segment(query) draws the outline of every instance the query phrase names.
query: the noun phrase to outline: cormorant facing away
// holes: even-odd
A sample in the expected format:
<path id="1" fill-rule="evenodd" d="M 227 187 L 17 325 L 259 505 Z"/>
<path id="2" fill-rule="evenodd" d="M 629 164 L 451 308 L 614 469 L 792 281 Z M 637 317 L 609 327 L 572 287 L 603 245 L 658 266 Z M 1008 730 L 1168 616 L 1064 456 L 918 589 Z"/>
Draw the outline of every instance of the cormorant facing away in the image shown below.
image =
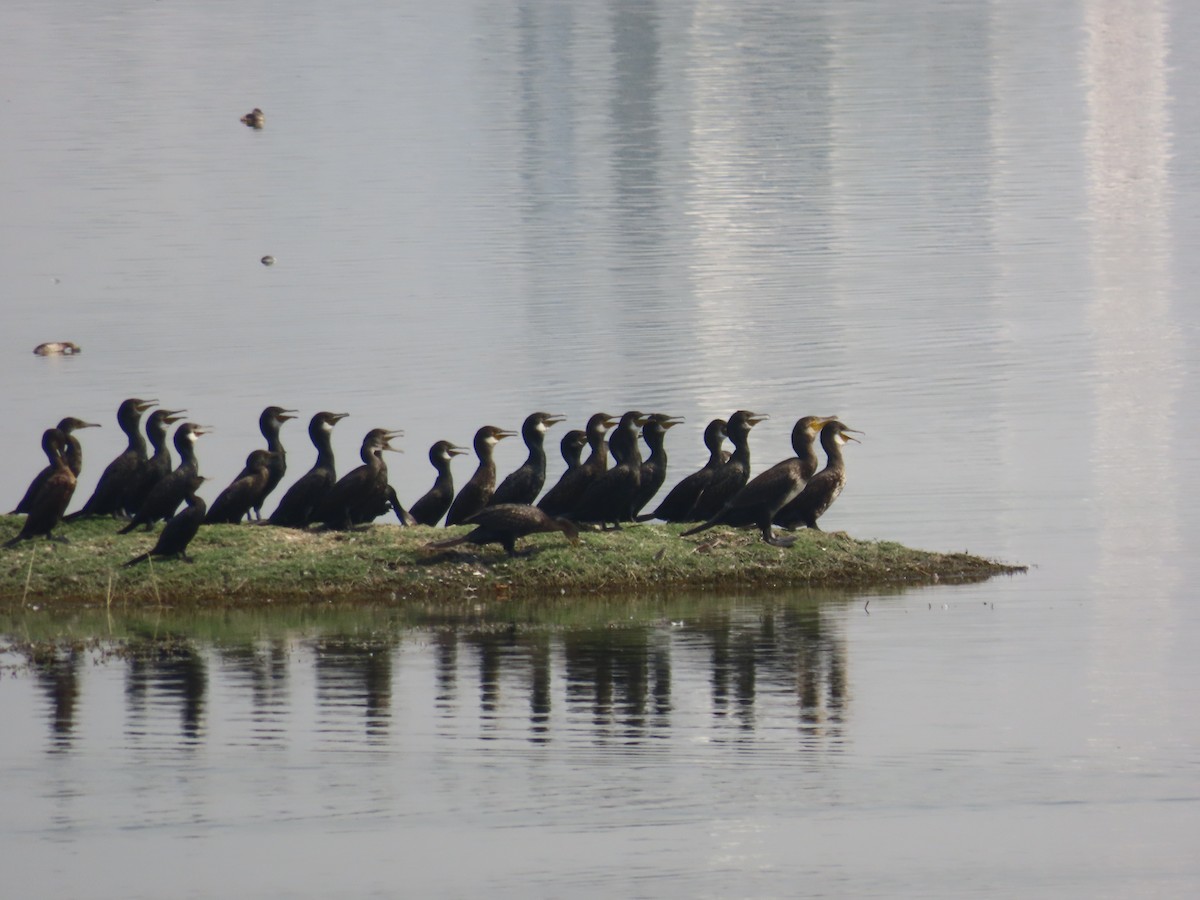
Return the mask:
<path id="1" fill-rule="evenodd" d="M 566 471 L 570 471 L 581 466 L 581 457 L 583 448 L 587 446 L 588 441 L 586 431 L 576 429 L 566 432 L 560 443 L 560 451 L 566 467 Z"/>
<path id="2" fill-rule="evenodd" d="M 118 425 L 128 438 L 127 448 L 108 465 L 102 474 L 91 496 L 82 508 L 64 517 L 65 522 L 82 517 L 110 515 L 131 515 L 131 491 L 136 490 L 142 464 L 147 458 L 146 443 L 139 429 L 140 419 L 145 410 L 157 404 L 157 400 L 145 400 L 131 397 L 120 404 L 117 414 Z"/>
<path id="3" fill-rule="evenodd" d="M 208 510 L 204 520 L 206 524 L 224 523 L 236 524 L 247 515 L 256 499 L 262 496 L 263 489 L 270 477 L 272 463 L 275 457 L 275 451 L 256 449 L 248 455 L 244 468 L 229 486 L 222 491 Z"/>
<path id="4" fill-rule="evenodd" d="M 140 476 L 136 488 L 131 491 L 128 509 L 133 513 L 140 509 L 153 488 L 173 470 L 173 463 L 167 440 L 169 425 L 182 420 L 185 410 L 172 410 L 158 409 L 150 414 L 146 422 L 145 431 L 153 451 L 149 458 L 140 466 Z"/>
<path id="5" fill-rule="evenodd" d="M 820 441 L 827 458 L 825 467 L 811 478 L 798 496 L 780 510 L 774 517 L 775 524 L 790 529 L 806 526 L 820 531 L 817 521 L 828 509 L 840 494 L 845 484 L 846 474 L 841 448 L 848 440 L 859 441 L 852 435 L 863 433 L 849 428 L 839 421 L 835 420 L 825 424 L 821 430 Z"/>
<path id="6" fill-rule="evenodd" d="M 314 521 L 314 514 L 336 482 L 335 463 L 331 440 L 331 433 L 334 426 L 349 414 L 323 411 L 313 415 L 308 428 L 309 437 L 317 450 L 317 459 L 312 468 L 289 488 L 269 520 L 271 525 L 302 528 Z"/>
<path id="7" fill-rule="evenodd" d="M 692 512 L 693 521 L 705 521 L 716 515 L 733 496 L 745 486 L 749 479 L 751 464 L 748 440 L 750 430 L 768 416 L 740 409 L 730 417 L 727 424 L 727 433 L 734 447 L 733 452 L 699 496 Z"/>
<path id="8" fill-rule="evenodd" d="M 815 471 L 817 462 L 812 442 L 825 424 L 836 421 L 836 417 L 805 416 L 797 422 L 792 433 L 792 444 L 796 455 L 782 461 L 749 481 L 746 486 L 730 499 L 722 509 L 703 524 L 683 532 L 684 536 L 695 534 L 721 524 L 737 527 L 756 526 L 761 530 L 764 542 L 778 546 L 790 546 L 795 539 L 776 537 L 772 530 L 772 521 L 778 512 L 801 493 Z"/>
<path id="9" fill-rule="evenodd" d="M 197 533 L 205 518 L 206 512 L 206 502 L 196 494 L 196 490 L 207 479 L 193 472 L 186 483 L 185 508 L 167 521 L 154 546 L 150 551 L 141 554 L 124 563 L 122 567 L 129 567 L 153 557 L 164 557 L 177 556 L 189 563 L 193 560 L 186 554 L 186 549 Z"/>
<path id="10" fill-rule="evenodd" d="M 89 423 L 73 417 L 65 417 L 55 426 L 64 436 L 66 443 L 64 457 L 73 474 L 78 477 L 82 468 L 82 450 L 79 440 L 72 434 L 75 430 L 91 427 L 101 427 L 95 423 Z M 55 465 L 47 465 L 35 476 L 21 500 L 10 515 L 27 514 L 39 489 L 55 470 Z"/>
<path id="11" fill-rule="evenodd" d="M 76 487 L 76 479 L 67 462 L 65 455 L 67 443 L 65 435 L 56 428 L 45 430 L 42 439 L 42 448 L 53 470 L 42 485 L 31 503 L 28 514 L 18 535 L 7 542 L 4 546 L 11 547 L 24 540 L 39 536 L 66 542 L 64 537 L 54 537 L 53 530 L 61 521 Z"/>
<path id="12" fill-rule="evenodd" d="M 684 421 L 684 419 L 663 414 L 652 414 L 645 423 L 642 434 L 651 452 L 649 456 L 643 460 L 641 468 L 641 482 L 633 502 L 632 516 L 635 521 L 641 511 L 660 489 L 666 478 L 668 456 L 665 449 L 665 435 L 667 430 Z"/>
<path id="13" fill-rule="evenodd" d="M 476 513 L 485 508 L 495 489 L 496 477 L 496 468 L 492 457 L 494 445 L 501 440 L 516 434 L 493 426 L 484 426 L 477 431 L 473 441 L 474 449 L 479 461 L 476 471 L 458 493 L 451 505 L 446 517 L 446 525 L 451 526 L 463 523 Z"/>
<path id="14" fill-rule="evenodd" d="M 620 529 L 620 522 L 632 520 L 632 506 L 641 481 L 642 458 L 638 444 L 638 430 L 648 419 L 642 412 L 629 411 L 622 416 L 609 442 L 609 450 L 619 461 L 614 467 L 598 474 L 590 483 L 568 517 L 577 522 L 600 523 L 605 529 L 610 521 L 616 529 Z"/>
<path id="15" fill-rule="evenodd" d="M 727 422 L 719 418 L 711 421 L 706 427 L 703 440 L 709 451 L 709 459 L 701 469 L 688 475 L 673 487 L 652 513 L 639 515 L 637 521 L 656 519 L 674 523 L 694 521 L 693 511 L 697 500 L 724 464 L 722 445 L 727 435 Z"/>
<path id="16" fill-rule="evenodd" d="M 336 482 L 314 514 L 313 520 L 322 523 L 328 528 L 343 530 L 372 520 L 387 510 L 395 493 L 390 491 L 387 467 L 382 455 L 384 451 L 399 451 L 389 443 L 393 437 L 403 436 L 400 430 L 372 429 L 364 437 L 360 452 L 363 463 Z"/>
<path id="17" fill-rule="evenodd" d="M 535 533 L 562 531 L 572 544 L 579 543 L 578 531 L 574 523 L 566 519 L 551 517 L 536 507 L 522 504 L 500 504 L 480 510 L 463 524 L 476 526 L 471 532 L 458 537 L 432 542 L 424 546 L 429 549 L 443 549 L 467 543 L 482 546 L 491 543 L 500 543 L 510 557 L 518 556 L 515 546 L 516 539 Z"/>
<path id="18" fill-rule="evenodd" d="M 542 412 L 535 412 L 527 417 L 522 426 L 521 433 L 529 451 L 526 461 L 503 480 L 495 490 L 487 505 L 496 505 L 502 503 L 532 504 L 542 490 L 546 473 L 546 457 L 544 447 L 544 437 L 548 428 L 565 420 L 564 416 Z"/>
<path id="19" fill-rule="evenodd" d="M 607 413 L 596 413 L 588 420 L 586 431 L 587 441 L 592 451 L 587 460 L 564 473 L 556 484 L 538 502 L 537 507 L 552 517 L 568 515 L 582 497 L 591 481 L 608 468 L 608 449 L 605 439 L 608 429 L 618 421 Z"/>
<path id="20" fill-rule="evenodd" d="M 448 441 L 443 440 L 432 444 L 429 453 L 429 459 L 437 472 L 435 483 L 429 491 L 413 504 L 409 511 L 417 524 L 436 526 L 449 508 L 454 496 L 454 488 L 451 470 L 451 461 L 454 456 L 466 454 L 469 450 L 457 446 Z"/>
<path id="21" fill-rule="evenodd" d="M 174 437 L 175 447 L 180 456 L 180 463 L 176 468 L 154 486 L 132 519 L 119 533 L 126 534 L 142 524 L 148 531 L 157 521 L 170 519 L 187 496 L 192 475 L 198 474 L 198 461 L 195 451 L 195 444 L 198 438 L 210 431 L 204 427 L 188 421 L 176 431 Z"/>
<path id="22" fill-rule="evenodd" d="M 274 491 L 286 473 L 286 452 L 280 438 L 280 429 L 285 422 L 294 419 L 296 410 L 286 409 L 276 406 L 269 406 L 260 413 L 259 424 L 260 430 L 267 442 L 267 449 L 274 454 L 268 461 L 268 478 L 263 488 L 253 500 L 251 507 L 255 519 L 262 521 L 261 508 L 267 497 Z"/>

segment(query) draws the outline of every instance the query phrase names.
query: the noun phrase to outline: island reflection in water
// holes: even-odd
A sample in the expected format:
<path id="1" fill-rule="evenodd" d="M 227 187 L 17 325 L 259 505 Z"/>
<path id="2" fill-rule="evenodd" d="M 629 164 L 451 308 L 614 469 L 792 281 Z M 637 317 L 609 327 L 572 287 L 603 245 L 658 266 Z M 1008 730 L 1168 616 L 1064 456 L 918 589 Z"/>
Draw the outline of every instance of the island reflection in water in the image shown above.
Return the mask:
<path id="1" fill-rule="evenodd" d="M 377 609 L 321 615 L 284 613 L 277 622 L 258 613 L 232 613 L 216 618 L 129 622 L 108 638 L 11 642 L 4 659 L 19 678 L 26 670 L 44 698 L 52 752 L 70 751 L 77 741 L 92 741 L 86 722 L 97 718 L 85 705 L 114 700 L 89 681 L 123 675 L 122 710 L 104 709 L 104 720 L 124 719 L 123 742 L 194 747 L 227 735 L 232 742 L 259 745 L 294 741 L 307 729 L 316 741 L 385 745 L 400 732 L 412 737 L 406 720 L 433 715 L 431 740 L 462 734 L 467 719 L 483 741 L 520 734 L 529 742 L 546 743 L 565 738 L 626 745 L 668 737 L 681 717 L 689 730 L 702 726 L 694 717 L 702 712 L 714 739 L 752 739 L 758 730 L 786 725 L 798 730 L 800 744 L 838 745 L 848 700 L 845 641 L 837 617 L 827 613 L 844 605 L 845 597 L 807 594 L 750 600 L 708 599 L 662 606 L 594 604 L 582 611 L 505 606 L 486 620 L 479 612 L 408 615 Z"/>

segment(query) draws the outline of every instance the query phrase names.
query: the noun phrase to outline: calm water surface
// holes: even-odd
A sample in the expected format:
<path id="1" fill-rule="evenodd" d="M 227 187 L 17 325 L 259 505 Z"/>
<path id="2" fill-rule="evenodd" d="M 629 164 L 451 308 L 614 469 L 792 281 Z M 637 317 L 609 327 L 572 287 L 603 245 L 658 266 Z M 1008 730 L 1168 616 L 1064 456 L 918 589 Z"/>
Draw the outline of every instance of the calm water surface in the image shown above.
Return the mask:
<path id="1" fill-rule="evenodd" d="M 284 4 L 13 3 L 0 10 L 1 383 L 0 495 L 14 503 L 40 462 L 39 432 L 65 414 L 105 423 L 86 434 L 82 496 L 122 445 L 112 415 L 124 396 L 153 396 L 218 429 L 200 448 L 210 500 L 259 442 L 255 419 L 265 404 L 348 411 L 335 445 L 345 467 L 369 427 L 404 427 L 407 454 L 390 465 L 400 496 L 415 500 L 433 480 L 424 451 L 441 437 L 466 445 L 480 424 L 514 427 L 534 408 L 565 413 L 576 428 L 595 410 L 653 409 L 687 417 L 669 440 L 674 479 L 702 462 L 702 424 L 741 407 L 772 414 L 752 437 L 756 471 L 784 456 L 796 417 L 835 412 L 868 435 L 849 450 L 850 485 L 826 522 L 851 534 L 1034 564 L 1025 578 L 887 596 L 663 599 L 657 607 L 478 611 L 438 621 L 396 610 L 231 623 L 11 617 L 2 629 L 16 640 L 62 632 L 103 641 L 34 666 L 10 649 L 0 676 L 0 790 L 5 799 L 0 865 L 24 896 L 593 895 L 1188 895 L 1200 887 L 1197 692 L 1200 417 L 1196 416 L 1198 191 L 1200 15 L 1185 4 L 1120 0 L 1050 4 L 918 0 L 899 12 L 882 3 L 606 3 Z M 113 656 L 129 635 L 178 635 L 162 656 Z M 284 431 L 293 473 L 307 469 L 313 453 L 297 423 Z M 46 339 L 81 343 L 79 358 L 39 359 L 28 351 Z M 236 121 L 255 105 L 268 116 L 261 133 Z M 502 470 L 524 458 L 509 441 L 496 454 Z"/>

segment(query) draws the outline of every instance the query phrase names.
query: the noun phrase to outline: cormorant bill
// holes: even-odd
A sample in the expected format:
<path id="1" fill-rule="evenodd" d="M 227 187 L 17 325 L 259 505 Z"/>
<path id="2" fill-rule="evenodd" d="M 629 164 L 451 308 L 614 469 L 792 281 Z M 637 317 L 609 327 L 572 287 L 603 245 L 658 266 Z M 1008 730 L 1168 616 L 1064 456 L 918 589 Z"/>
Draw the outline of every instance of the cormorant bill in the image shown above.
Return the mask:
<path id="1" fill-rule="evenodd" d="M 155 486 L 173 470 L 173 463 L 167 438 L 170 425 L 182 420 L 186 410 L 166 410 L 161 408 L 149 414 L 145 427 L 145 432 L 153 451 L 148 459 L 140 465 L 138 482 L 130 491 L 127 503 L 127 509 L 134 513 L 140 509 Z"/>
<path id="2" fill-rule="evenodd" d="M 606 413 L 595 413 L 588 421 L 585 431 L 591 452 L 587 460 L 564 473 L 556 484 L 537 502 L 537 507 L 552 517 L 568 515 L 582 497 L 591 481 L 608 468 L 608 447 L 605 439 L 608 429 L 617 423 L 617 419 Z"/>
<path id="3" fill-rule="evenodd" d="M 22 541 L 38 536 L 65 542 L 65 537 L 53 535 L 53 530 L 61 521 L 76 487 L 76 479 L 66 460 L 66 436 L 55 427 L 43 432 L 42 448 L 53 470 L 38 491 L 31 504 L 28 514 L 18 535 L 7 542 L 4 547 L 12 547 Z"/>
<path id="4" fill-rule="evenodd" d="M 724 464 L 725 460 L 722 445 L 727 435 L 727 422 L 720 418 L 710 421 L 705 430 L 703 440 L 709 452 L 709 459 L 701 469 L 688 475 L 673 487 L 652 513 L 639 515 L 637 521 L 656 519 L 674 523 L 694 521 L 693 511 L 697 500 Z"/>
<path id="5" fill-rule="evenodd" d="M 454 456 L 468 454 L 469 450 L 457 446 L 448 441 L 442 440 L 432 444 L 429 453 L 429 460 L 437 472 L 433 487 L 411 506 L 410 513 L 418 525 L 436 526 L 447 512 L 454 498 L 454 487 L 451 469 L 451 461 Z"/>
<path id="6" fill-rule="evenodd" d="M 259 493 L 253 500 L 251 507 L 254 519 L 262 521 L 261 508 L 267 497 L 274 491 L 286 473 L 286 452 L 280 438 L 280 429 L 285 422 L 296 418 L 296 410 L 286 409 L 276 406 L 268 406 L 261 412 L 259 420 L 259 428 L 267 443 L 267 450 L 274 454 L 268 461 L 268 479 Z"/>
<path id="7" fill-rule="evenodd" d="M 372 521 L 391 507 L 387 467 L 382 455 L 384 451 L 400 451 L 389 443 L 391 438 L 404 435 L 401 430 L 373 429 L 364 436 L 360 451 L 363 464 L 338 480 L 330 490 L 312 519 L 324 524 L 326 528 L 345 530 L 353 525 Z"/>
<path id="8" fill-rule="evenodd" d="M 756 526 L 761 530 L 764 542 L 777 546 L 790 546 L 795 539 L 776 537 L 772 530 L 772 522 L 776 514 L 792 500 L 800 494 L 815 471 L 817 462 L 812 445 L 815 437 L 827 423 L 836 422 L 836 417 L 805 416 L 796 423 L 792 433 L 792 445 L 796 455 L 784 460 L 752 479 L 714 516 L 701 525 L 684 532 L 684 536 L 692 535 L 721 524 L 737 527 Z"/>
<path id="9" fill-rule="evenodd" d="M 846 477 L 841 448 L 848 441 L 859 441 L 852 435 L 863 433 L 849 428 L 839 421 L 835 420 L 826 424 L 821 430 L 820 441 L 827 457 L 826 466 L 811 478 L 800 493 L 774 516 L 774 522 L 781 527 L 793 529 L 803 526 L 818 530 L 817 520 L 827 511 L 840 494 L 845 484 Z"/>
<path id="10" fill-rule="evenodd" d="M 526 461 L 503 480 L 495 490 L 487 505 L 496 505 L 502 503 L 532 504 L 542 490 L 546 473 L 546 457 L 544 447 L 544 437 L 548 428 L 565 420 L 564 416 L 536 411 L 527 417 L 522 426 L 521 433 L 529 451 Z"/>
<path id="11" fill-rule="evenodd" d="M 173 441 L 180 456 L 180 464 L 153 487 L 131 521 L 123 528 L 119 530 L 118 534 L 127 534 L 140 525 L 149 530 L 157 521 L 170 519 L 187 496 L 192 475 L 198 474 L 198 461 L 195 451 L 195 442 L 203 435 L 211 432 L 211 426 L 202 426 L 188 421 L 176 430 Z"/>
<path id="12" fill-rule="evenodd" d="M 632 518 L 636 521 L 639 513 L 661 488 L 666 478 L 668 457 L 665 447 L 665 435 L 668 429 L 682 423 L 684 419 L 663 414 L 651 414 L 643 428 L 643 437 L 650 450 L 650 455 L 642 461 L 640 485 L 634 499 L 632 510 Z"/>
<path id="13" fill-rule="evenodd" d="M 147 458 L 146 442 L 139 430 L 140 419 L 145 410 L 157 404 L 157 400 L 144 400 L 131 397 L 120 404 L 117 414 L 118 425 L 128 438 L 127 448 L 108 465 L 102 474 L 91 496 L 82 508 L 64 517 L 64 521 L 72 521 L 80 517 L 130 515 L 130 493 L 138 483 L 141 465 Z"/>
<path id="14" fill-rule="evenodd" d="M 589 484 L 578 502 L 567 517 L 577 522 L 597 523 L 606 528 L 611 523 L 620 530 L 620 522 L 632 520 L 632 506 L 640 485 L 642 460 L 638 443 L 638 429 L 648 421 L 648 416 L 638 411 L 629 411 L 622 416 L 609 442 L 609 450 L 619 461 L 616 466 L 601 473 Z"/>
<path id="15" fill-rule="evenodd" d="M 204 520 L 205 524 L 214 524 L 218 523 L 237 524 L 247 515 L 256 499 L 262 495 L 263 489 L 270 477 L 272 463 L 275 457 L 275 451 L 256 449 L 248 455 L 244 468 L 229 486 L 222 491 L 208 510 Z"/>
<path id="16" fill-rule="evenodd" d="M 536 507 L 522 504 L 500 504 L 482 509 L 463 523 L 475 526 L 473 530 L 462 536 L 428 543 L 424 546 L 428 549 L 443 549 L 469 543 L 481 546 L 491 543 L 500 543 L 511 558 L 518 555 L 515 546 L 516 539 L 535 533 L 562 531 L 573 545 L 579 542 L 578 530 L 574 523 L 564 518 L 551 517 Z"/>
<path id="17" fill-rule="evenodd" d="M 150 551 L 141 554 L 124 563 L 122 567 L 130 567 L 153 557 L 166 557 L 177 556 L 186 562 L 193 562 L 185 551 L 204 521 L 206 513 L 206 503 L 195 492 L 207 478 L 193 473 L 186 482 L 185 508 L 173 516 L 167 521 L 154 546 Z"/>
<path id="18" fill-rule="evenodd" d="M 496 477 L 496 468 L 492 456 L 495 445 L 501 440 L 516 434 L 494 426 L 484 426 L 477 431 L 473 441 L 474 449 L 479 461 L 476 470 L 468 481 L 459 491 L 451 505 L 446 517 L 446 526 L 451 526 L 463 523 L 476 513 L 485 508 L 495 489 Z"/>
<path id="19" fill-rule="evenodd" d="M 308 434 L 317 451 L 317 459 L 312 468 L 292 485 L 284 495 L 269 521 L 272 525 L 301 528 L 313 522 L 315 514 L 336 482 L 335 462 L 331 439 L 331 433 L 335 425 L 349 414 L 323 411 L 315 414 L 310 421 Z"/>
<path id="20" fill-rule="evenodd" d="M 750 430 L 768 416 L 740 409 L 730 417 L 727 424 L 727 433 L 734 447 L 733 452 L 699 496 L 692 512 L 693 521 L 706 521 L 716 515 L 733 496 L 745 486 L 749 479 L 751 464 L 748 439 Z"/>
<path id="21" fill-rule="evenodd" d="M 72 433 L 78 429 L 101 426 L 95 423 L 91 423 L 72 417 L 65 417 L 55 426 L 63 434 L 66 441 L 64 456 L 68 466 L 77 478 L 82 468 L 82 449 L 79 441 Z M 47 478 L 54 472 L 55 466 L 47 465 L 32 480 L 21 500 L 10 515 L 27 514 L 38 491 Z"/>

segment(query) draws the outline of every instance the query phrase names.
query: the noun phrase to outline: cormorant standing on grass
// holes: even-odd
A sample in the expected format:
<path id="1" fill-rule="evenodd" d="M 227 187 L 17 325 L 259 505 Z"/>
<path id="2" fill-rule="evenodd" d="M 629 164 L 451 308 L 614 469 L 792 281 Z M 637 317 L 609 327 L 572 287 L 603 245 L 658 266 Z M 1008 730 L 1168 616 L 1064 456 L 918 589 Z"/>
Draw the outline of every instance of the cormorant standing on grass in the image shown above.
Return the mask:
<path id="1" fill-rule="evenodd" d="M 535 412 L 527 417 L 522 426 L 521 432 L 529 452 L 526 461 L 503 480 L 495 490 L 487 505 L 496 505 L 502 503 L 532 504 L 541 491 L 545 481 L 546 469 L 546 457 L 544 447 L 544 437 L 548 428 L 565 420 L 564 416 L 542 412 Z"/>
<path id="2" fill-rule="evenodd" d="M 727 424 L 727 433 L 734 447 L 733 452 L 699 496 L 692 512 L 693 520 L 705 521 L 716 515 L 733 496 L 745 486 L 749 479 L 751 467 L 750 453 L 748 441 L 750 430 L 768 416 L 740 409 L 730 417 Z"/>
<path id="3" fill-rule="evenodd" d="M 447 512 L 454 498 L 454 487 L 451 469 L 451 461 L 454 456 L 466 454 L 470 451 L 442 439 L 432 445 L 429 452 L 429 459 L 437 472 L 435 483 L 429 491 L 413 504 L 409 511 L 417 524 L 435 526 Z"/>
<path id="4" fill-rule="evenodd" d="M 45 430 L 42 439 L 42 448 L 53 471 L 46 479 L 31 502 L 28 514 L 18 535 L 7 542 L 4 546 L 11 547 L 22 541 L 38 536 L 65 542 L 66 538 L 53 536 L 53 529 L 62 521 L 63 515 L 73 495 L 76 485 L 76 479 L 65 457 L 67 443 L 65 435 L 56 428 Z"/>
<path id="5" fill-rule="evenodd" d="M 153 488 L 173 470 L 173 460 L 169 449 L 168 434 L 169 425 L 182 420 L 185 410 L 173 410 L 157 409 L 148 416 L 146 423 L 145 432 L 153 451 L 147 460 L 140 466 L 137 486 L 131 491 L 128 508 L 133 513 L 140 509 Z"/>
<path id="6" fill-rule="evenodd" d="M 665 448 L 665 434 L 668 429 L 682 423 L 684 419 L 662 414 L 652 414 L 644 425 L 642 435 L 651 452 L 649 456 L 643 460 L 641 468 L 641 481 L 632 506 L 632 517 L 635 521 L 639 513 L 660 489 L 666 478 L 668 457 Z"/>
<path id="7" fill-rule="evenodd" d="M 587 487 L 582 496 L 567 517 L 577 522 L 599 523 L 606 528 L 610 522 L 620 530 L 620 522 L 632 520 L 632 506 L 641 481 L 642 458 L 638 444 L 638 430 L 648 419 L 640 411 L 628 411 L 621 418 L 609 442 L 609 450 L 619 461 L 614 467 L 598 474 Z"/>
<path id="8" fill-rule="evenodd" d="M 251 507 L 255 519 L 262 520 L 261 509 L 266 498 L 274 491 L 286 473 L 286 452 L 280 438 L 280 429 L 285 422 L 294 419 L 296 410 L 286 409 L 276 406 L 269 406 L 260 413 L 259 423 L 260 431 L 267 441 L 267 450 L 272 452 L 268 465 L 268 478 L 265 484 L 253 501 Z"/>
<path id="9" fill-rule="evenodd" d="M 372 429 L 364 437 L 360 452 L 363 464 L 338 480 L 330 490 L 314 515 L 313 520 L 322 523 L 328 528 L 343 530 L 372 520 L 387 510 L 390 502 L 387 467 L 382 455 L 384 451 L 397 451 L 389 442 L 394 437 L 404 434 L 398 430 Z"/>
<path id="10" fill-rule="evenodd" d="M 257 448 L 248 455 L 244 468 L 239 474 L 218 496 L 203 519 L 206 524 L 237 524 L 249 513 L 255 500 L 262 496 L 264 487 L 271 476 L 271 466 L 276 452 Z"/>
<path id="11" fill-rule="evenodd" d="M 335 463 L 331 440 L 331 433 L 334 426 L 349 414 L 323 411 L 314 415 L 310 421 L 308 432 L 311 440 L 317 450 L 317 458 L 314 466 L 291 486 L 281 499 L 277 508 L 270 518 L 270 524 L 280 526 L 302 528 L 314 521 L 313 516 L 336 481 Z"/>
<path id="12" fill-rule="evenodd" d="M 849 428 L 839 421 L 834 420 L 825 424 L 821 431 L 820 441 L 827 458 L 825 467 L 810 479 L 800 494 L 774 516 L 775 524 L 785 528 L 792 529 L 804 526 L 818 530 L 817 520 L 827 511 L 840 494 L 845 484 L 846 476 L 841 447 L 848 441 L 858 441 L 851 432 L 858 434 L 862 433 Z"/>
<path id="13" fill-rule="evenodd" d="M 136 490 L 140 473 L 140 468 L 147 458 L 146 443 L 139 429 L 142 413 L 148 408 L 157 404 L 157 400 L 145 400 L 131 397 L 120 404 L 117 414 L 118 425 L 128 438 L 127 448 L 105 468 L 91 496 L 81 509 L 64 517 L 64 521 L 72 521 L 80 517 L 131 515 L 135 510 L 130 509 L 132 501 L 131 492 Z"/>
<path id="14" fill-rule="evenodd" d="M 206 516 L 206 505 L 204 500 L 197 495 L 196 491 L 207 478 L 193 473 L 186 482 L 185 508 L 173 516 L 167 521 L 154 546 L 150 551 L 141 554 L 124 563 L 122 567 L 130 567 L 153 557 L 164 557 L 177 556 L 186 562 L 193 562 L 186 552 L 188 546 L 197 533 Z"/>
<path id="15" fill-rule="evenodd" d="M 695 534 L 721 524 L 737 527 L 756 526 L 761 530 L 764 542 L 778 546 L 790 546 L 795 539 L 776 537 L 772 530 L 772 521 L 780 510 L 800 494 L 816 470 L 817 461 L 813 446 L 814 439 L 826 423 L 834 422 L 836 417 L 805 416 L 797 422 L 792 433 L 792 445 L 796 455 L 782 461 L 749 481 L 716 515 L 711 517 L 703 524 L 684 532 L 684 536 Z"/>
<path id="16" fill-rule="evenodd" d="M 578 543 L 578 531 L 574 523 L 564 518 L 551 517 L 536 507 L 522 504 L 500 504 L 480 510 L 463 524 L 476 526 L 471 532 L 458 537 L 432 542 L 424 546 L 430 549 L 444 549 L 467 543 L 482 546 L 489 543 L 500 543 L 510 557 L 518 556 L 515 546 L 516 539 L 535 533 L 562 531 L 573 544 Z"/>
<path id="17" fill-rule="evenodd" d="M 187 497 L 192 476 L 198 473 L 198 461 L 195 450 L 195 444 L 199 437 L 207 433 L 204 427 L 189 421 L 176 430 L 174 437 L 175 447 L 180 456 L 180 464 L 153 487 L 131 521 L 118 532 L 125 535 L 140 525 L 149 530 L 157 521 L 170 519 Z"/>
<path id="18" fill-rule="evenodd" d="M 673 487 L 652 513 L 639 515 L 637 521 L 656 519 L 674 523 L 694 521 L 693 511 L 697 500 L 724 464 L 722 445 L 727 435 L 727 422 L 719 418 L 711 421 L 706 427 L 702 440 L 709 451 L 709 459 L 701 469 L 688 475 Z"/>
<path id="19" fill-rule="evenodd" d="M 581 466 L 582 449 L 587 446 L 588 442 L 586 431 L 575 429 L 567 432 L 560 442 L 560 451 L 566 467 L 566 471 L 570 471 Z"/>
<path id="20" fill-rule="evenodd" d="M 485 508 L 495 489 L 496 477 L 496 468 L 492 456 L 494 447 L 499 441 L 516 434 L 494 426 L 484 426 L 477 431 L 473 443 L 474 449 L 479 461 L 476 471 L 458 493 L 451 505 L 446 517 L 446 526 L 461 524 L 476 513 Z"/>
<path id="21" fill-rule="evenodd" d="M 618 421 L 606 413 L 597 413 L 589 419 L 586 429 L 587 442 L 592 451 L 586 461 L 564 473 L 556 484 L 537 502 L 537 507 L 551 517 L 568 515 L 583 495 L 591 481 L 608 468 L 608 449 L 605 438 L 608 430 Z"/>
<path id="22" fill-rule="evenodd" d="M 101 427 L 95 423 L 89 423 L 73 417 L 65 417 L 55 426 L 63 435 L 66 442 L 64 457 L 73 474 L 78 477 L 82 468 L 82 450 L 80 442 L 73 434 L 75 430 L 91 427 Z M 55 470 L 55 465 L 47 465 L 35 476 L 21 500 L 10 515 L 27 514 L 34 498 L 40 488 Z"/>

